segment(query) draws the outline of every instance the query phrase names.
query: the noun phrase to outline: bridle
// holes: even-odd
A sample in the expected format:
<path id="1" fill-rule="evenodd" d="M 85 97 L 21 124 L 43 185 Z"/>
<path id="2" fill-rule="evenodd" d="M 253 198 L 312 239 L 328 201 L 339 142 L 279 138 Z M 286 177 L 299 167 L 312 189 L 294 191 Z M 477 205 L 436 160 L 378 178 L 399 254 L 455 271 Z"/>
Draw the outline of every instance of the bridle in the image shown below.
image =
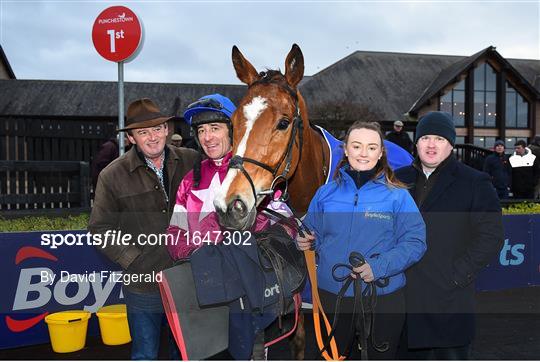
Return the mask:
<path id="1" fill-rule="evenodd" d="M 282 179 L 285 184 L 285 188 L 280 198 L 281 201 L 286 201 L 288 198 L 287 187 L 288 189 L 289 172 L 291 168 L 293 155 L 292 150 L 298 132 L 298 137 L 299 163 L 302 155 L 303 137 L 303 121 L 300 113 L 297 93 L 291 89 L 286 89 L 293 97 L 295 101 L 295 114 L 292 123 L 292 128 L 291 135 L 288 142 L 286 152 L 280 160 L 276 167 L 273 168 L 268 165 L 254 159 L 236 155 L 231 158 L 229 162 L 229 169 L 236 169 L 241 171 L 250 184 L 256 204 L 257 197 L 263 195 L 273 195 L 275 191 L 274 188 Z M 251 163 L 271 173 L 274 178 L 269 189 L 257 192 L 253 181 L 251 177 L 244 167 L 244 163 Z M 279 175 L 278 172 L 284 162 L 285 166 Z"/>

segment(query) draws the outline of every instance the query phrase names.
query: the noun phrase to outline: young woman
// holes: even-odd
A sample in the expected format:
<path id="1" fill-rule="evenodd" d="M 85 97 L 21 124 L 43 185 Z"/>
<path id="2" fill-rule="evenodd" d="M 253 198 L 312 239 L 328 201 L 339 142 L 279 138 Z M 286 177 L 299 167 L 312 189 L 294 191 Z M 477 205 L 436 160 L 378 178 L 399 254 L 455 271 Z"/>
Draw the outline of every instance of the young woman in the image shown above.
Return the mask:
<path id="1" fill-rule="evenodd" d="M 297 237 L 298 248 L 302 250 L 314 248 L 318 259 L 317 275 L 319 296 L 324 309 L 333 319 L 339 317 L 334 334 L 340 353 L 349 352 L 347 358 L 358 359 L 363 356 L 358 348 L 364 343 L 369 359 L 395 359 L 400 335 L 405 319 L 405 310 L 403 290 L 405 283 L 404 270 L 419 260 L 426 250 L 425 237 L 425 225 L 413 199 L 403 184 L 396 179 L 388 164 L 381 131 L 377 123 L 356 122 L 348 130 L 344 144 L 345 156 L 333 181 L 321 187 L 311 201 L 305 221 L 312 234 Z M 377 297 L 371 338 L 361 338 L 365 324 L 369 322 L 368 312 L 361 321 L 359 297 L 355 299 L 353 284 L 343 294 L 337 316 L 333 314 L 340 290 L 349 274 L 351 278 L 362 280 L 363 293 L 367 293 L 368 283 L 374 282 Z M 351 255 L 364 257 L 364 265 L 354 267 L 350 262 Z M 364 310 L 368 309 L 368 300 L 364 299 Z M 353 307 L 356 303 L 357 308 L 353 319 Z"/>

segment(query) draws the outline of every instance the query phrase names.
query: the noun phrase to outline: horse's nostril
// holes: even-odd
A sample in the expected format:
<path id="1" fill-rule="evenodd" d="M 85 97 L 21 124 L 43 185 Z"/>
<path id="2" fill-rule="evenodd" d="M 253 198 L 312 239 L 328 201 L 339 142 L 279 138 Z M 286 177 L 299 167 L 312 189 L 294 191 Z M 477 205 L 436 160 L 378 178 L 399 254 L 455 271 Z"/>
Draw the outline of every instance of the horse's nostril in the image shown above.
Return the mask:
<path id="1" fill-rule="evenodd" d="M 233 219 L 239 220 L 245 218 L 247 214 L 247 207 L 245 203 L 241 200 L 240 199 L 236 199 L 230 203 L 228 208 L 228 212 Z"/>
<path id="2" fill-rule="evenodd" d="M 246 206 L 244 202 L 240 200 L 235 200 L 233 203 L 233 208 L 235 212 L 241 215 L 245 215 L 245 214 L 247 210 Z"/>

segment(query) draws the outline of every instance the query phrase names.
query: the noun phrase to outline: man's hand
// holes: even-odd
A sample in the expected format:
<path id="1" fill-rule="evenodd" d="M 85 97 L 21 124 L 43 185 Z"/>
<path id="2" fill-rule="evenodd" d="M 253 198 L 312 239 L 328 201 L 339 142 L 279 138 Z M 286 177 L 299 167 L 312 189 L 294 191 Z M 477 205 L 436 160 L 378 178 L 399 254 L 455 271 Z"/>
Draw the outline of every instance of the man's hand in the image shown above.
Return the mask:
<path id="1" fill-rule="evenodd" d="M 298 249 L 302 251 L 310 250 L 315 239 L 315 236 L 310 234 L 305 234 L 304 238 L 298 234 L 296 238 L 296 241 Z"/>

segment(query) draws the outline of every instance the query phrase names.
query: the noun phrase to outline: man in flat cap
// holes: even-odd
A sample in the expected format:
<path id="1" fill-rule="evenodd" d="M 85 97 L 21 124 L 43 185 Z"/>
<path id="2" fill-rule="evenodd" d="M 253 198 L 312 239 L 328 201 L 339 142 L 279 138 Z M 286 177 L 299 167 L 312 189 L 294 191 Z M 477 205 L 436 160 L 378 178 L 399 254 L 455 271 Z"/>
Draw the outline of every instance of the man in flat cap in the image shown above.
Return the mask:
<path id="1" fill-rule="evenodd" d="M 410 153 L 412 153 L 413 143 L 407 132 L 404 131 L 404 124 L 401 120 L 396 120 L 393 125 L 393 131 L 390 131 L 386 136 L 387 140 L 394 143 L 398 145 Z"/>
<path id="2" fill-rule="evenodd" d="M 411 186 L 409 191 L 415 200 L 426 224 L 427 250 L 423 258 L 407 270 L 406 302 L 407 314 L 405 331 L 403 341 L 404 353 L 400 359 L 429 360 L 468 360 L 475 329 L 474 313 L 475 295 L 474 281 L 478 272 L 494 259 L 502 246 L 504 238 L 499 200 L 487 174 L 476 170 L 458 161 L 453 154 L 456 133 L 452 117 L 446 112 L 429 112 L 418 121 L 415 139 L 418 156 L 413 165 L 404 167 L 396 171 L 396 176 L 403 182 Z"/>
<path id="3" fill-rule="evenodd" d="M 171 144 L 176 147 L 181 147 L 182 145 L 182 136 L 176 133 L 172 135 L 171 140 Z"/>
<path id="4" fill-rule="evenodd" d="M 92 234 L 101 234 L 103 239 L 107 231 L 119 230 L 125 235 L 131 235 L 130 242 L 125 245 L 108 243 L 105 247 L 97 246 L 110 260 L 119 264 L 123 270 L 123 294 L 127 307 L 128 321 L 132 338 L 131 359 L 157 360 L 158 355 L 161 327 L 164 316 L 162 304 L 155 276 L 157 272 L 172 266 L 173 262 L 164 245 L 144 243 L 149 235 L 159 235 L 165 232 L 170 220 L 175 202 L 175 195 L 181 180 L 192 167 L 197 154 L 195 151 L 166 145 L 168 130 L 167 122 L 175 117 L 163 116 L 154 102 L 146 98 L 133 101 L 127 109 L 126 127 L 118 131 L 125 131 L 133 148 L 111 163 L 99 174 L 95 194 L 95 199 L 88 228 Z M 178 359 L 179 355 L 171 349 L 170 357 Z"/>

